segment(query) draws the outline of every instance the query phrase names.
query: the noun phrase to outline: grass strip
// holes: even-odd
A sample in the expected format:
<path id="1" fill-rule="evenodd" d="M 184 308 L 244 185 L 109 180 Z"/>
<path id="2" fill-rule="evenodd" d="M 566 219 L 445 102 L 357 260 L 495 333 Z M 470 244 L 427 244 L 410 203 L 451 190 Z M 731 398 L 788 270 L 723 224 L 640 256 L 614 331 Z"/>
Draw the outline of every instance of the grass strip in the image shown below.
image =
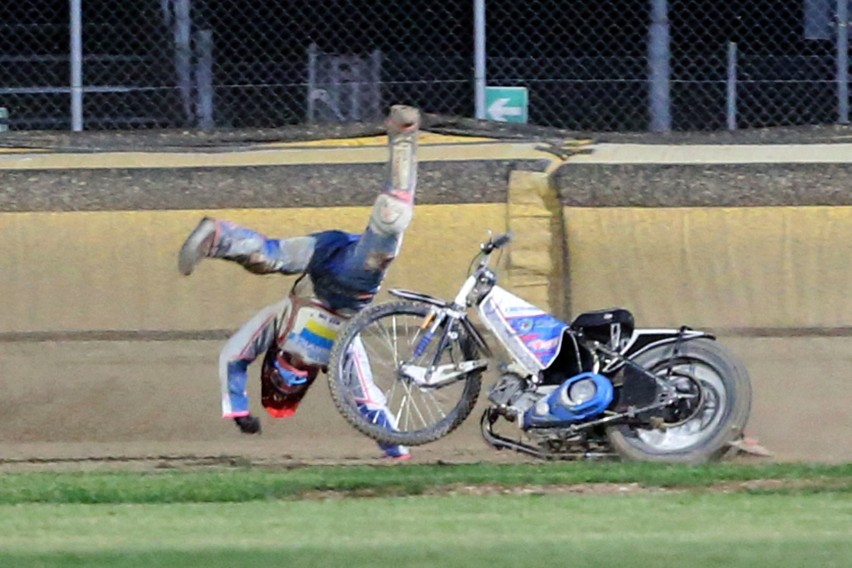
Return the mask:
<path id="1" fill-rule="evenodd" d="M 575 566 L 688 566 L 692 568 L 729 567 L 847 567 L 852 556 L 852 499 L 826 495 L 753 495 L 741 493 L 660 492 L 628 495 L 448 495 L 393 498 L 211 503 L 88 505 L 68 504 L 0 505 L 0 566 L 28 567 L 73 566 L 123 568 L 149 566 L 170 566 L 211 568 L 236 566 L 267 567 L 373 566 L 416 567 Z"/>
<path id="2" fill-rule="evenodd" d="M 637 484 L 648 487 L 700 489 L 716 484 L 747 482 L 754 480 L 780 480 L 788 483 L 730 488 L 762 492 L 852 492 L 852 464 L 831 465 L 817 464 L 736 464 L 726 463 L 697 466 L 643 463 L 576 463 L 494 464 L 480 463 L 451 465 L 347 466 L 316 466 L 279 470 L 247 467 L 209 470 L 176 470 L 145 472 L 45 472 L 0 474 L 0 504 L 41 503 L 144 503 L 243 502 L 263 500 L 296 499 L 319 493 L 334 492 L 346 495 L 369 496 L 417 495 L 443 488 L 458 486 L 561 486 L 583 484 Z"/>

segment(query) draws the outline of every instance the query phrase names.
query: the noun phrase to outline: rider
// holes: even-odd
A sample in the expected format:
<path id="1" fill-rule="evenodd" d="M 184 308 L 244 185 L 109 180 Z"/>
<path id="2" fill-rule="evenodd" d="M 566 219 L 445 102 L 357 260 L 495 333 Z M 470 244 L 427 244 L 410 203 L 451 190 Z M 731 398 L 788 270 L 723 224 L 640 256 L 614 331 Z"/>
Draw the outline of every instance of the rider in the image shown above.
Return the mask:
<path id="1" fill-rule="evenodd" d="M 205 217 L 187 238 L 179 252 L 179 271 L 188 276 L 204 257 L 218 258 L 236 262 L 251 272 L 259 274 L 280 273 L 289 275 L 300 274 L 288 297 L 261 310 L 229 339 L 220 353 L 219 366 L 223 417 L 233 419 L 243 434 L 259 434 L 261 429 L 259 419 L 250 413 L 246 386 L 248 365 L 260 356 L 266 357 L 261 376 L 262 405 L 271 416 L 278 418 L 292 415 L 319 372 L 327 365 L 332 343 L 344 321 L 369 304 L 377 292 L 391 262 L 398 253 L 404 233 L 412 218 L 416 180 L 416 147 L 420 116 L 416 108 L 399 105 L 392 107 L 386 123 L 390 153 L 388 182 L 374 203 L 368 226 L 361 235 L 332 230 L 286 239 L 271 239 L 251 229 L 226 221 Z M 378 389 L 368 388 L 360 408 L 373 420 L 393 428 L 395 421 Z M 405 446 L 378 444 L 387 458 L 406 459 L 411 455 Z"/>

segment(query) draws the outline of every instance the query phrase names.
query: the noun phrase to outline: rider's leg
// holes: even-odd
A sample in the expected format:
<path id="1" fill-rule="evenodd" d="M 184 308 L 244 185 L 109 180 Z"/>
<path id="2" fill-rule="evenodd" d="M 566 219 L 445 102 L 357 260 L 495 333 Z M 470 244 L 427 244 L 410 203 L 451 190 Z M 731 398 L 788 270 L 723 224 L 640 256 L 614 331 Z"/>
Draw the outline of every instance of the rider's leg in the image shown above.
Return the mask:
<path id="1" fill-rule="evenodd" d="M 355 400 L 359 410 L 367 419 L 376 424 L 392 430 L 397 430 L 397 419 L 387 407 L 387 400 L 383 393 L 374 383 L 368 356 L 360 339 L 356 338 L 352 343 L 349 354 L 350 359 L 357 383 L 354 387 Z M 408 447 L 401 445 L 378 443 L 385 456 L 392 459 L 406 459 L 411 457 Z"/>
<path id="2" fill-rule="evenodd" d="M 184 242 L 179 252 L 179 269 L 182 274 L 189 275 L 204 257 L 220 258 L 237 262 L 251 272 L 263 274 L 274 272 L 293 274 L 301 272 L 307 267 L 313 253 L 315 241 L 313 237 L 308 236 L 285 239 L 271 239 L 252 229 L 227 221 L 204 217 Z"/>
<path id="3" fill-rule="evenodd" d="M 375 202 L 368 226 L 345 260 L 341 272 L 353 287 L 368 289 L 374 283 L 381 280 L 390 263 L 397 255 L 404 233 L 412 219 L 417 170 L 416 151 L 420 117 L 417 109 L 401 106 L 394 106 L 387 121 L 388 141 L 390 153 L 388 179 L 384 189 Z M 359 410 L 372 421 L 390 429 L 397 429 L 396 417 L 388 410 L 384 395 L 373 382 L 367 355 L 360 342 L 356 340 L 353 344 L 351 355 L 361 392 L 358 401 Z M 401 445 L 379 444 L 385 456 L 396 459 L 405 459 L 411 456 L 408 449 Z"/>
<path id="4" fill-rule="evenodd" d="M 390 154 L 386 186 L 375 202 L 368 226 L 345 264 L 347 279 L 352 282 L 365 281 L 374 281 L 377 272 L 383 273 L 398 253 L 404 233 L 411 221 L 417 180 L 417 138 L 420 122 L 419 110 L 411 107 L 393 106 L 387 121 L 388 142 Z"/>
<path id="5" fill-rule="evenodd" d="M 247 368 L 258 357 L 264 355 L 276 340 L 276 334 L 280 326 L 280 320 L 289 305 L 289 298 L 264 308 L 232 335 L 221 350 L 219 360 L 219 373 L 221 386 L 222 414 L 225 419 L 250 415 L 248 395 L 246 391 L 247 375 Z"/>

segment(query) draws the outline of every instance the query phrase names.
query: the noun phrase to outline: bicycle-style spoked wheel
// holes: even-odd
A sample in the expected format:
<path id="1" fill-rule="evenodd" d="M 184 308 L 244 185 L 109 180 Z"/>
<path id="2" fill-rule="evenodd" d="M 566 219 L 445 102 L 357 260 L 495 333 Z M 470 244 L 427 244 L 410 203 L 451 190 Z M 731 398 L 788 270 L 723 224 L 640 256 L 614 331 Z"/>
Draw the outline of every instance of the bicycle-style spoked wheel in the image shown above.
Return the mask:
<path id="1" fill-rule="evenodd" d="M 613 448 L 628 460 L 701 463 L 718 458 L 728 449 L 730 443 L 741 436 L 750 412 L 752 395 L 749 375 L 744 365 L 731 353 L 720 344 L 708 339 L 695 339 L 677 348 L 677 354 L 672 344 L 649 350 L 636 358 L 636 362 L 644 366 L 659 377 L 674 384 L 681 397 L 677 404 L 667 408 L 662 428 L 636 428 L 626 425 L 613 425 L 606 430 Z"/>
<path id="2" fill-rule="evenodd" d="M 368 307 L 347 323 L 335 343 L 329 362 L 329 385 L 333 401 L 345 419 L 361 432 L 380 442 L 409 445 L 421 445 L 443 438 L 461 424 L 474 408 L 480 390 L 483 365 L 474 364 L 478 352 L 460 324 L 442 325 L 433 336 L 424 338 L 428 331 L 423 325 L 432 310 L 430 305 L 406 301 L 396 301 Z"/>

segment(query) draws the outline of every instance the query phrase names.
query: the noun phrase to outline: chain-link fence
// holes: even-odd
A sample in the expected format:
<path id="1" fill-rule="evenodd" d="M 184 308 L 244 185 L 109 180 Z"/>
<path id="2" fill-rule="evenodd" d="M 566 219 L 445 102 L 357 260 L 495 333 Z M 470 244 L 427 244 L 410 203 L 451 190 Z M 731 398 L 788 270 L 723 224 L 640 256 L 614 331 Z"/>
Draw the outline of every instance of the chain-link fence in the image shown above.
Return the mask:
<path id="1" fill-rule="evenodd" d="M 753 0 L 749 2 L 704 2 L 697 0 L 429 0 L 322 0 L 36 0 L 0 4 L 0 106 L 9 112 L 5 120 L 0 110 L 0 128 L 24 129 L 181 128 L 262 128 L 309 122 L 372 120 L 393 102 L 405 102 L 435 113 L 532 123 L 588 131 L 696 130 L 848 122 L 848 40 L 846 36 L 847 0 Z"/>

